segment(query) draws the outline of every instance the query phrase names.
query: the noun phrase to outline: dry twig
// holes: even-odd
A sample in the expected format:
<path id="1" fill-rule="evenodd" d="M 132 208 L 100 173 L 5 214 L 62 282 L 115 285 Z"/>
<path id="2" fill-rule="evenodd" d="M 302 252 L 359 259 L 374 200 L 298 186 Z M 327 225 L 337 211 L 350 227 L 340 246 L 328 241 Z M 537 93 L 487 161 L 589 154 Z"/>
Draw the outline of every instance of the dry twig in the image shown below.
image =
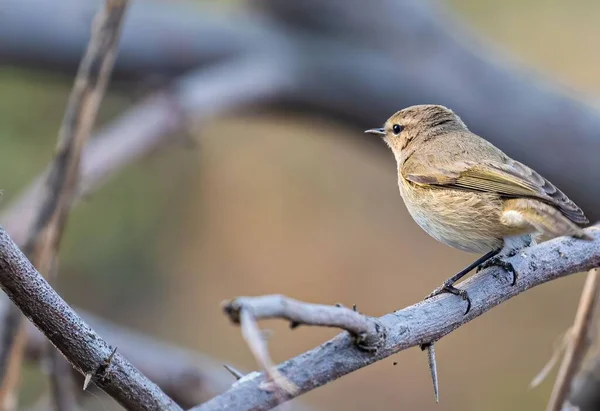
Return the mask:
<path id="1" fill-rule="evenodd" d="M 319 346 L 279 365 L 277 370 L 298 387 L 298 395 L 328 383 L 340 377 L 407 348 L 424 344 L 439 339 L 499 304 L 533 287 L 561 277 L 600 266 L 600 231 L 598 227 L 592 227 L 585 230 L 595 240 L 585 241 L 562 237 L 531 247 L 508 259 L 519 274 L 519 281 L 512 287 L 506 272 L 499 268 L 489 268 L 463 282 L 473 301 L 472 310 L 466 316 L 460 300 L 447 295 L 439 296 L 416 304 L 377 319 L 378 324 L 386 330 L 386 338 L 382 346 L 373 352 L 358 349 L 350 334 L 342 334 Z M 245 377 L 227 392 L 193 409 L 193 411 L 219 410 L 226 408 L 240 410 L 269 410 L 282 400 L 271 393 L 259 389 L 264 376 L 259 374 Z M 289 320 L 284 309 L 270 309 L 264 313 L 258 312 L 257 317 L 281 316 Z"/>
<path id="2" fill-rule="evenodd" d="M 568 343 L 563 360 L 556 379 L 546 411 L 560 411 L 569 395 L 574 377 L 581 364 L 589 346 L 589 332 L 600 288 L 599 269 L 592 269 L 588 274 L 584 286 L 575 318 L 574 324 L 569 335 Z"/>

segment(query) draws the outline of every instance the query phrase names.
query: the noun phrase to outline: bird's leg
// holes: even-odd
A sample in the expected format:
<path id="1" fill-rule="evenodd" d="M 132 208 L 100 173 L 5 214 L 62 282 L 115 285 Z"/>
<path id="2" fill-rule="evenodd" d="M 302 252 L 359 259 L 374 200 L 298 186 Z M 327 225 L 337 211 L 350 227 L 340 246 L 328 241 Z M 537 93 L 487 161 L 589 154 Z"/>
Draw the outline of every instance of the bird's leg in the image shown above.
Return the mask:
<path id="1" fill-rule="evenodd" d="M 500 252 L 500 248 L 487 253 L 453 276 L 445 281 L 441 286 L 437 288 L 424 299 L 428 299 L 443 293 L 450 293 L 459 296 L 468 303 L 465 313 L 465 315 L 470 311 L 471 305 L 471 301 L 466 290 L 459 289 L 453 286 L 454 284 L 475 268 L 480 266 L 496 256 Z"/>
<path id="2" fill-rule="evenodd" d="M 505 238 L 505 244 L 501 252 L 479 265 L 476 270 L 477 273 L 482 270 L 493 266 L 497 266 L 512 274 L 512 278 L 511 285 L 515 285 L 518 278 L 518 275 L 511 263 L 504 261 L 504 257 L 511 257 L 517 254 L 522 249 L 535 243 L 530 235 L 524 235 L 526 236 L 511 237 Z"/>
<path id="3" fill-rule="evenodd" d="M 494 266 L 501 267 L 506 271 L 512 274 L 512 278 L 511 285 L 515 285 L 517 280 L 518 276 L 512 264 L 503 260 L 504 257 L 510 257 L 516 255 L 517 251 L 513 250 L 505 255 L 497 255 L 489 259 L 477 267 L 476 273 L 484 269 Z"/>

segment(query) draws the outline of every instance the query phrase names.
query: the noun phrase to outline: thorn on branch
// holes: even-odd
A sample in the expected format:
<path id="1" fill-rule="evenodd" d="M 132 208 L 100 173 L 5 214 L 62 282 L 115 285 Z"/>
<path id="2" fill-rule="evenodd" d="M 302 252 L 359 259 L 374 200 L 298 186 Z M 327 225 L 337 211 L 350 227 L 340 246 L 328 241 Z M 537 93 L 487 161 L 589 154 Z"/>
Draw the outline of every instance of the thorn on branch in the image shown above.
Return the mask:
<path id="1" fill-rule="evenodd" d="M 96 370 L 92 373 L 86 373 L 84 383 L 83 390 L 85 391 L 89 384 L 93 378 L 99 379 L 97 378 L 104 378 L 106 374 L 108 367 L 110 366 L 115 355 L 118 347 L 115 347 L 106 359 L 104 359 L 103 363 L 98 366 Z"/>
<path id="2" fill-rule="evenodd" d="M 83 391 L 85 391 L 89 385 L 92 379 L 93 374 L 91 373 L 86 373 L 85 376 L 83 387 Z"/>
<path id="3" fill-rule="evenodd" d="M 436 403 L 439 403 L 439 387 L 436 358 L 434 343 L 433 342 L 429 343 L 420 345 L 422 350 L 427 350 L 428 362 L 430 373 L 432 380 L 434 392 Z"/>
<path id="4" fill-rule="evenodd" d="M 230 365 L 224 364 L 223 367 L 228 371 L 238 380 L 242 378 L 243 378 L 244 374 L 239 371 Z"/>

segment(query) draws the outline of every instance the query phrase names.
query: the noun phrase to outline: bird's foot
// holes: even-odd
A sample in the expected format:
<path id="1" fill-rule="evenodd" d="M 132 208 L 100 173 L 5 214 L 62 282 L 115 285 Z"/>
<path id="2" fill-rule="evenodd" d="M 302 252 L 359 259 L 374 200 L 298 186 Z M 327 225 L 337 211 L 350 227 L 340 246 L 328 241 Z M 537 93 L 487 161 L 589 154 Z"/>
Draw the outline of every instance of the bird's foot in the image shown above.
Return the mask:
<path id="1" fill-rule="evenodd" d="M 476 272 L 478 272 L 482 270 L 490 267 L 495 266 L 503 268 L 507 272 L 512 274 L 512 278 L 511 285 L 515 286 L 518 276 L 518 275 L 511 263 L 504 260 L 503 257 L 507 257 L 505 256 L 496 256 L 489 259 L 483 263 L 478 266 Z M 516 251 L 513 255 L 509 254 L 507 256 L 512 256 L 516 254 Z"/>
<path id="2" fill-rule="evenodd" d="M 467 306 L 464 314 L 466 315 L 470 310 L 471 306 L 471 301 L 467 291 L 462 289 L 457 288 L 453 286 L 453 282 L 447 281 L 437 288 L 425 298 L 425 300 L 429 299 L 435 296 L 445 293 L 449 293 L 460 297 L 467 302 Z"/>

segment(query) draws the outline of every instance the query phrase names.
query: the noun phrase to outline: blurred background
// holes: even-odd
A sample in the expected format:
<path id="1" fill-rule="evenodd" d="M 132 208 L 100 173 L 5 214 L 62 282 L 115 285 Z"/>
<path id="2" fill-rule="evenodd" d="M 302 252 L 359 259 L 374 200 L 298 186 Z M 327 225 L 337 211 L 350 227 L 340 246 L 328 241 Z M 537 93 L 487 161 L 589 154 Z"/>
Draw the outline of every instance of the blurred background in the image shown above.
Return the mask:
<path id="1" fill-rule="evenodd" d="M 476 257 L 434 242 L 411 220 L 398 193 L 394 158 L 381 141 L 369 141 L 361 134 L 365 127 L 378 127 L 393 111 L 415 103 L 444 103 L 453 108 L 451 100 L 433 102 L 430 91 L 421 96 L 412 89 L 411 95 L 358 120 L 345 104 L 374 111 L 368 99 L 358 96 L 339 102 L 295 102 L 293 94 L 261 104 L 249 102 L 233 109 L 195 117 L 192 112 L 183 131 L 170 133 L 168 144 L 119 170 L 106 184 L 90 193 L 72 212 L 61 248 L 60 274 L 55 286 L 66 301 L 109 320 L 174 345 L 201 352 L 247 371 L 257 366 L 239 331 L 221 312 L 221 301 L 237 296 L 281 293 L 307 302 L 357 304 L 361 312 L 379 316 L 414 303 Z M 407 350 L 304 395 L 298 401 L 320 410 L 541 410 L 546 405 L 555 373 L 537 389 L 527 389 L 530 381 L 551 356 L 553 342 L 572 323 L 584 276 L 576 275 L 527 291 L 449 335 L 437 344 L 441 404 L 434 402 L 425 354 L 417 349 Z M 501 71 L 480 74 L 490 83 L 524 66 L 571 103 L 568 110 L 544 112 L 548 123 L 581 115 L 588 121 L 586 139 L 599 129 L 590 126 L 600 115 L 592 106 L 600 92 L 599 1 L 498 1 L 450 0 L 427 4 L 440 20 L 449 22 L 447 33 L 503 67 Z M 0 79 L 0 205 L 6 209 L 50 161 L 77 64 L 61 51 L 19 45 L 31 58 L 19 57 L 8 24 L 16 23 L 18 2 L 8 1 L 0 19 Z M 134 46 L 122 50 L 95 129 L 100 131 L 153 91 L 165 87 L 191 67 L 143 75 L 145 48 L 136 56 Z M 260 324 L 274 331 L 268 346 L 277 363 L 309 349 L 337 334 L 332 330 L 302 327 L 291 332 L 283 321 Z M 187 19 L 210 19 L 206 6 L 216 16 L 213 24 L 247 15 L 265 15 L 265 1 L 255 4 L 207 1 L 185 4 Z M 37 364 L 28 362 L 20 395 L 23 407 L 33 403 L 48 384 Z M 486 132 L 485 123 L 499 130 L 491 140 L 511 154 L 511 142 L 503 146 L 503 121 L 514 131 L 520 126 L 499 113 L 500 119 L 475 112 L 475 131 Z M 588 186 L 581 192 L 576 175 L 556 183 L 585 208 L 600 204 L 600 194 Z M 391 14 L 377 33 L 394 37 L 390 24 L 405 28 L 416 23 L 406 16 Z M 83 409 L 120 409 L 111 399 L 87 394 Z M 293 10 L 280 13 L 283 30 L 311 20 Z M 432 70 L 425 58 L 403 54 L 396 65 Z M 144 25 L 139 17 L 140 37 L 169 33 L 168 23 Z M 552 176 L 554 152 L 532 164 L 541 174 Z M 526 140 L 546 118 L 536 112 L 533 126 L 520 128 L 514 139 Z M 323 26 L 341 24 L 339 20 L 315 21 L 303 31 L 329 36 Z M 183 2 L 166 1 L 153 3 L 175 19 Z M 346 41 L 385 53 L 387 49 L 359 35 Z M 478 106 L 476 98 L 461 100 L 457 111 L 469 125 L 469 105 Z M 48 17 L 67 28 L 76 18 L 72 13 L 61 12 Z M 80 21 L 84 35 L 90 14 L 102 3 L 91 1 Z M 522 106 L 526 100 L 515 94 L 497 104 Z M 577 144 L 567 132 L 559 131 L 566 144 Z M 397 38 L 398 47 L 408 47 L 412 38 Z M 143 12 L 144 2 L 137 2 L 130 12 Z M 22 28 L 34 36 L 43 26 Z M 81 53 L 85 35 L 72 47 Z M 348 92 L 332 86 L 325 95 Z M 47 48 L 61 39 L 39 40 Z M 135 36 L 127 21 L 124 36 Z M 561 153 L 575 166 L 581 160 Z M 418 2 L 396 1 L 419 9 Z M 74 2 L 62 1 L 63 12 Z M 553 144 L 540 152 L 560 149 Z M 306 2 L 318 10 L 318 0 Z M 536 101 L 526 102 L 534 113 Z M 329 10 L 340 2 L 322 6 Z M 515 158 L 531 164 L 523 155 Z"/>

